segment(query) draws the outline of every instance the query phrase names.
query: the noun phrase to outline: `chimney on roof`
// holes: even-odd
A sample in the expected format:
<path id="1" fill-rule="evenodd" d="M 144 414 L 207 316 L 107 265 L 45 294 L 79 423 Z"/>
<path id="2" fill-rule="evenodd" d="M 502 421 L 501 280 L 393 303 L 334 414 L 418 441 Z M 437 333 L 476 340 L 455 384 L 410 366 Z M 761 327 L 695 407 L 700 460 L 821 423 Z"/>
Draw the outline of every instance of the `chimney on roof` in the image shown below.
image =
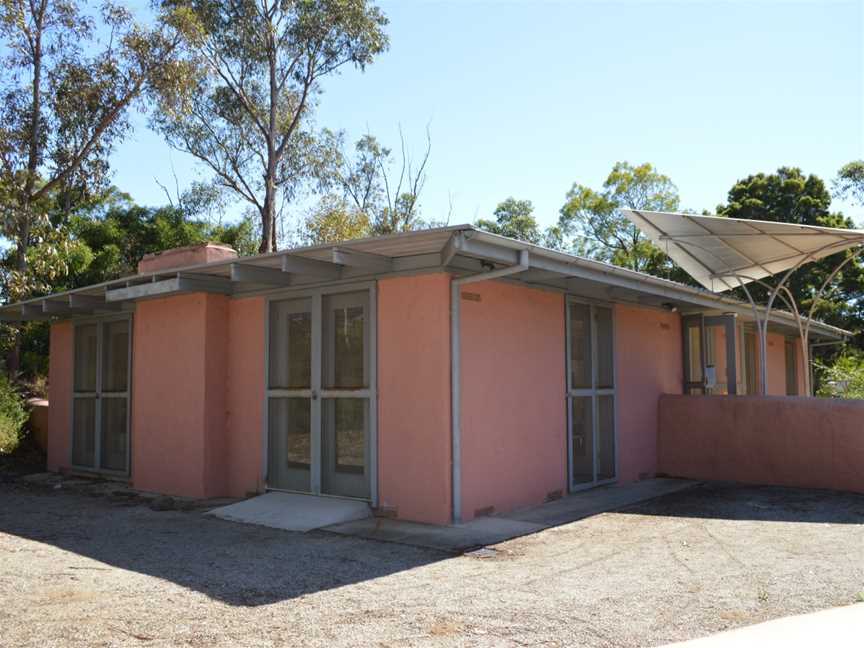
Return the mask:
<path id="1" fill-rule="evenodd" d="M 215 243 L 206 243 L 170 249 L 145 255 L 138 263 L 137 270 L 139 274 L 154 272 L 170 269 L 178 269 L 183 267 L 233 259 L 238 257 L 237 251 L 227 245 Z"/>

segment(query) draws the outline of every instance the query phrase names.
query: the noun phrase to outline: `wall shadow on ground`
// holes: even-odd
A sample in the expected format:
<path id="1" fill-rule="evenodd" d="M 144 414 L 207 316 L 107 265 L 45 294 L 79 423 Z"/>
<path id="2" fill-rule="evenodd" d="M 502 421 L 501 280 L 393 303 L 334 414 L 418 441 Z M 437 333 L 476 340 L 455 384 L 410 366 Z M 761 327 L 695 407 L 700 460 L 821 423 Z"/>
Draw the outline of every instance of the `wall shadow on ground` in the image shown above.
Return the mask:
<path id="1" fill-rule="evenodd" d="M 155 512 L 143 505 L 127 506 L 101 498 L 0 483 L 0 532 L 47 544 L 111 566 L 166 580 L 231 605 L 242 606 L 266 605 L 321 591 L 379 578 L 446 559 L 450 555 L 425 549 L 338 536 L 324 532 L 296 533 L 224 521 L 195 512 Z"/>
<path id="2" fill-rule="evenodd" d="M 617 513 L 674 517 L 737 520 L 843 524 L 864 524 L 864 495 L 839 491 L 751 485 L 728 482 L 708 482 L 690 489 L 661 497 L 617 511 Z"/>

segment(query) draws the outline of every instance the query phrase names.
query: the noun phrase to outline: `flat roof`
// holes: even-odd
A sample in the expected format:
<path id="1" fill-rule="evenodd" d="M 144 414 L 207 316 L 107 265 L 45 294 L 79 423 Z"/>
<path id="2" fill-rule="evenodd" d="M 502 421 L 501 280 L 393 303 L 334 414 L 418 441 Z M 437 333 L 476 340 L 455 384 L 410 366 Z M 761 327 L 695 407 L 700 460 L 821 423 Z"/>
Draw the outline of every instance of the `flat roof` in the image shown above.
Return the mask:
<path id="1" fill-rule="evenodd" d="M 313 286 L 355 282 L 382 276 L 443 271 L 459 276 L 519 265 L 521 252 L 528 251 L 528 269 L 506 279 L 537 287 L 557 290 L 590 299 L 691 312 L 731 312 L 746 320 L 752 319 L 752 306 L 736 299 L 650 275 L 479 230 L 472 225 L 457 225 L 321 245 L 306 246 L 265 254 L 148 272 L 32 299 L 0 307 L 0 320 L 11 321 L 77 317 L 134 309 L 135 301 L 191 292 L 209 292 L 237 296 L 298 292 Z M 819 337 L 836 340 L 850 336 L 849 332 L 814 320 L 812 334 Z M 793 314 L 776 310 L 771 312 L 771 324 L 784 331 L 798 333 Z"/>

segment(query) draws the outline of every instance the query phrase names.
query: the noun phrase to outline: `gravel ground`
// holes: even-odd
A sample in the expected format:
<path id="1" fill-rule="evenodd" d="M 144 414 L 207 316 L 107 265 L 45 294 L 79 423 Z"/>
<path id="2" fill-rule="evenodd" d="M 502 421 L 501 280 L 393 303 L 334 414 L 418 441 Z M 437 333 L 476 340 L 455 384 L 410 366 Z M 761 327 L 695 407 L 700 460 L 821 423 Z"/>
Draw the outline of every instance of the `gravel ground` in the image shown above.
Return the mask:
<path id="1" fill-rule="evenodd" d="M 815 491 L 709 485 L 666 496 L 619 512 L 604 514 L 495 546 L 496 551 L 456 557 L 416 548 L 335 536 L 324 533 L 296 534 L 211 519 L 198 512 L 153 511 L 108 500 L 9 483 L 0 485 L 0 646 L 91 646 L 522 646 L 526 645 L 651 646 L 704 635 L 737 626 L 857 601 L 864 587 L 864 497 Z"/>

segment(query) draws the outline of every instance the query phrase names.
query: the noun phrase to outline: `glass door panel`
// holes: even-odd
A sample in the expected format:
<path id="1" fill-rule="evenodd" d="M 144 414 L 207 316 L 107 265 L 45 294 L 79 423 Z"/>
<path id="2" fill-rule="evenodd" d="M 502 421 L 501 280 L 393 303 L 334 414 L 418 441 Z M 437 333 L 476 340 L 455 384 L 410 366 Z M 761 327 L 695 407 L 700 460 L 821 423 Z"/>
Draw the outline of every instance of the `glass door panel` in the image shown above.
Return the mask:
<path id="1" fill-rule="evenodd" d="M 590 327 L 590 305 L 573 302 L 569 306 L 570 348 L 570 388 L 590 388 L 592 384 L 592 361 Z"/>
<path id="2" fill-rule="evenodd" d="M 322 493 L 362 498 L 369 498 L 369 482 L 367 475 L 369 445 L 368 440 L 368 401 L 363 398 L 339 398 L 323 400 Z"/>
<path id="3" fill-rule="evenodd" d="M 269 398 L 269 420 L 268 484 L 271 488 L 311 492 L 311 468 L 312 458 L 311 435 L 311 398 Z"/>
<path id="4" fill-rule="evenodd" d="M 72 465 L 94 469 L 96 460 L 96 404 L 97 400 L 94 395 L 90 397 L 73 397 L 73 406 L 72 447 Z"/>
<path id="5" fill-rule="evenodd" d="M 610 395 L 598 395 L 597 400 L 598 411 L 597 422 L 597 481 L 604 481 L 614 479 L 616 475 L 615 436 L 614 396 Z"/>
<path id="6" fill-rule="evenodd" d="M 374 380 L 372 370 L 373 336 L 370 290 L 333 294 L 315 293 L 305 298 L 271 302 L 269 318 L 268 401 L 268 465 L 267 484 L 269 488 L 370 499 L 372 495 L 372 419 L 370 412 L 374 395 Z"/>
<path id="7" fill-rule="evenodd" d="M 613 356 L 612 348 L 613 342 L 612 309 L 603 307 L 595 307 L 596 338 L 597 354 L 597 388 L 612 388 L 614 383 Z"/>
<path id="8" fill-rule="evenodd" d="M 272 303 L 270 312 L 269 387 L 273 389 L 311 389 L 312 341 L 312 316 L 310 299 L 299 299 Z"/>
<path id="9" fill-rule="evenodd" d="M 570 466 L 571 487 L 575 489 L 603 482 L 613 481 L 616 477 L 615 390 L 613 310 L 609 307 L 568 301 L 567 318 L 568 340 L 568 399 Z"/>
<path id="10" fill-rule="evenodd" d="M 572 468 L 572 483 L 577 484 L 593 483 L 594 479 L 594 455 L 592 397 L 573 397 L 571 401 Z"/>
<path id="11" fill-rule="evenodd" d="M 127 399 L 123 397 L 107 397 L 103 395 L 101 399 L 101 412 L 100 465 L 102 469 L 121 472 L 125 471 L 128 452 L 128 433 L 127 426 L 128 422 Z"/>
<path id="12" fill-rule="evenodd" d="M 369 497 L 368 399 L 369 395 L 368 326 L 369 292 L 357 292 L 323 296 L 322 301 L 322 364 L 323 398 L 322 425 L 322 492 L 329 494 L 365 498 Z"/>
<path id="13" fill-rule="evenodd" d="M 313 461 L 312 435 L 313 403 L 312 383 L 313 306 L 310 298 L 274 301 L 270 304 L 268 378 L 268 484 L 271 488 L 309 492 L 313 491 L 312 465 Z"/>
<path id="14" fill-rule="evenodd" d="M 74 342 L 72 437 L 72 465 L 79 468 L 125 474 L 129 472 L 129 402 L 131 319 L 125 318 L 75 324 Z"/>

